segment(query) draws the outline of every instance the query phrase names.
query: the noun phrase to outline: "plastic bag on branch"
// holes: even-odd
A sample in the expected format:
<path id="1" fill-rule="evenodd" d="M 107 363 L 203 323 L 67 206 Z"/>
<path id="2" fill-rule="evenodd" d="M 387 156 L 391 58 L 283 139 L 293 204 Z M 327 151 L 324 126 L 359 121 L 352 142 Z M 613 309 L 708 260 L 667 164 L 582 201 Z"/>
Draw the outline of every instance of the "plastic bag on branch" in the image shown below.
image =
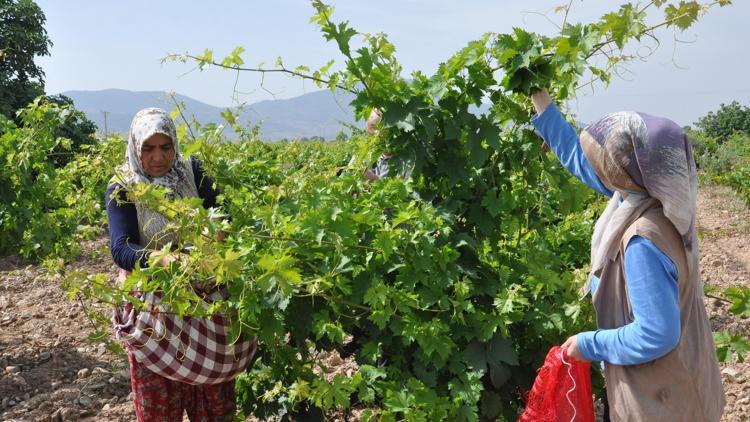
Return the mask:
<path id="1" fill-rule="evenodd" d="M 590 370 L 590 364 L 572 359 L 558 346 L 554 346 L 549 351 L 542 366 L 539 370 L 533 386 L 529 393 L 525 410 L 518 420 L 520 422 L 594 422 L 594 416 Z"/>

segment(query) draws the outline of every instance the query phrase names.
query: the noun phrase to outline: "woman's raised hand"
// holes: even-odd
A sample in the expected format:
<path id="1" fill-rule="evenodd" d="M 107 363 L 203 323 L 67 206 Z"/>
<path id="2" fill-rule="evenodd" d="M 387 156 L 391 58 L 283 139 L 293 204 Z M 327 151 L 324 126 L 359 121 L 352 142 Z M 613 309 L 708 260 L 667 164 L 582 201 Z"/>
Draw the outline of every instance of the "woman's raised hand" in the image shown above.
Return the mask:
<path id="1" fill-rule="evenodd" d="M 547 89 L 541 89 L 536 91 L 531 94 L 531 99 L 537 114 L 541 114 L 552 102 L 551 98 Z"/>

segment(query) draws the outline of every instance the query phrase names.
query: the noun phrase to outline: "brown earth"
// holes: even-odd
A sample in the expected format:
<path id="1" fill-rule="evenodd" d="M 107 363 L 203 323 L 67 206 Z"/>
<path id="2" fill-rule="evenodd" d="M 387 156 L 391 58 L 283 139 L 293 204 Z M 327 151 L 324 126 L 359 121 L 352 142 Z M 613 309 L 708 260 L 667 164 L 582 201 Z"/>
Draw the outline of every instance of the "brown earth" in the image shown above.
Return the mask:
<path id="1" fill-rule="evenodd" d="M 91 323 L 83 316 L 81 303 L 69 301 L 58 280 L 50 279 L 42 267 L 27 265 L 11 257 L 0 260 L 0 421 L 130 421 L 135 419 L 130 393 L 129 374 L 125 356 L 113 354 L 102 345 L 92 344 L 86 338 L 93 330 Z M 701 273 L 707 285 L 723 288 L 750 282 L 750 210 L 726 187 L 705 185 L 698 195 L 698 228 L 701 239 Z M 727 398 L 723 421 L 750 421 L 750 362 L 741 363 L 734 361 L 721 365 Z M 714 330 L 727 330 L 750 338 L 750 320 L 729 314 L 727 302 L 707 297 L 706 304 Z M 85 243 L 82 258 L 74 264 L 74 268 L 91 273 L 114 273 L 105 238 Z M 352 363 L 332 355 L 326 362 L 338 373 L 351 373 L 354 369 Z M 86 305 L 107 314 L 107 305 Z"/>
<path id="2" fill-rule="evenodd" d="M 729 188 L 722 186 L 705 186 L 699 191 L 698 206 L 698 231 L 701 238 L 701 274 L 706 285 L 721 288 L 750 284 L 750 210 Z M 750 361 L 740 363 L 735 361 L 721 364 L 722 373 L 727 400 L 723 421 L 750 421 Z M 750 338 L 750 322 L 746 316 L 740 317 L 731 314 L 728 310 L 729 303 L 713 298 L 706 298 L 705 302 L 712 326 L 714 331 L 726 330 Z"/>

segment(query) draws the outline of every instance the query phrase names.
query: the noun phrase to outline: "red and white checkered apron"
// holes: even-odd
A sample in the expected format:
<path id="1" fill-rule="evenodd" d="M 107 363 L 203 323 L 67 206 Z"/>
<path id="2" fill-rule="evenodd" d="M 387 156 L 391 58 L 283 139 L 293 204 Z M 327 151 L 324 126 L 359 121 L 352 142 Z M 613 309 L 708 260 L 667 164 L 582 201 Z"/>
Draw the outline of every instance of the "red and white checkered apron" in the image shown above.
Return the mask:
<path id="1" fill-rule="evenodd" d="M 144 306 L 140 312 L 136 312 L 130 303 L 114 312 L 113 321 L 117 339 L 125 342 L 136 360 L 155 373 L 170 379 L 195 385 L 206 384 L 217 384 L 231 380 L 247 368 L 256 349 L 257 340 L 240 339 L 234 342 L 230 337 L 230 324 L 228 319 L 220 315 L 204 318 L 183 317 L 170 313 L 166 305 L 159 305 L 159 294 L 145 293 L 142 297 Z M 213 293 L 207 298 L 209 302 L 226 299 L 227 293 L 224 289 Z"/>

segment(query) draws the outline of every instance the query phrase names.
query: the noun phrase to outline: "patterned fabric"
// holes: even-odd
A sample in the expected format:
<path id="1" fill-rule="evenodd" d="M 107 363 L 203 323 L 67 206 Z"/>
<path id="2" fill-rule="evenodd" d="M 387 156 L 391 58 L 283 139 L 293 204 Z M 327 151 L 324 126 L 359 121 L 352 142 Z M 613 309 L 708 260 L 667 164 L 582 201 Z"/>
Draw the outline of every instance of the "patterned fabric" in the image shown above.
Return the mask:
<path id="1" fill-rule="evenodd" d="M 667 119 L 634 112 L 619 112 L 608 115 L 584 129 L 580 138 L 584 154 L 606 187 L 615 192 L 605 211 L 597 222 L 592 240 L 591 260 L 592 266 L 589 282 L 584 288 L 588 293 L 591 278 L 600 274 L 605 262 L 614 259 L 619 249 L 619 243 L 625 230 L 647 209 L 657 203 L 662 204 L 665 215 L 680 233 L 688 258 L 689 269 L 692 273 L 697 266 L 698 243 L 695 227 L 695 217 L 697 190 L 697 176 L 690 145 L 681 126 Z"/>
<path id="2" fill-rule="evenodd" d="M 379 178 L 383 178 L 387 176 L 389 172 L 389 168 L 388 163 L 391 157 L 391 154 L 383 153 L 375 164 L 370 170 L 374 174 Z"/>
<path id="3" fill-rule="evenodd" d="M 184 411 L 192 422 L 225 421 L 231 420 L 235 410 L 234 381 L 213 385 L 197 386 L 169 380 L 151 371 L 144 365 L 135 360 L 134 356 L 129 353 L 131 384 L 136 414 L 138 421 L 182 422 Z"/>
<path id="4" fill-rule="evenodd" d="M 129 302 L 114 315 L 113 321 L 117 338 L 127 343 L 129 352 L 148 369 L 171 380 L 197 385 L 222 383 L 231 380 L 248 367 L 256 348 L 256 340 L 230 339 L 230 324 L 227 318 L 217 315 L 207 318 L 180 317 L 169 312 L 169 308 L 158 304 L 160 295 L 152 293 L 144 293 L 141 298 L 144 304 L 143 309 L 138 313 Z M 211 294 L 202 305 L 208 307 L 209 302 L 228 298 L 226 289 L 222 289 Z"/>

